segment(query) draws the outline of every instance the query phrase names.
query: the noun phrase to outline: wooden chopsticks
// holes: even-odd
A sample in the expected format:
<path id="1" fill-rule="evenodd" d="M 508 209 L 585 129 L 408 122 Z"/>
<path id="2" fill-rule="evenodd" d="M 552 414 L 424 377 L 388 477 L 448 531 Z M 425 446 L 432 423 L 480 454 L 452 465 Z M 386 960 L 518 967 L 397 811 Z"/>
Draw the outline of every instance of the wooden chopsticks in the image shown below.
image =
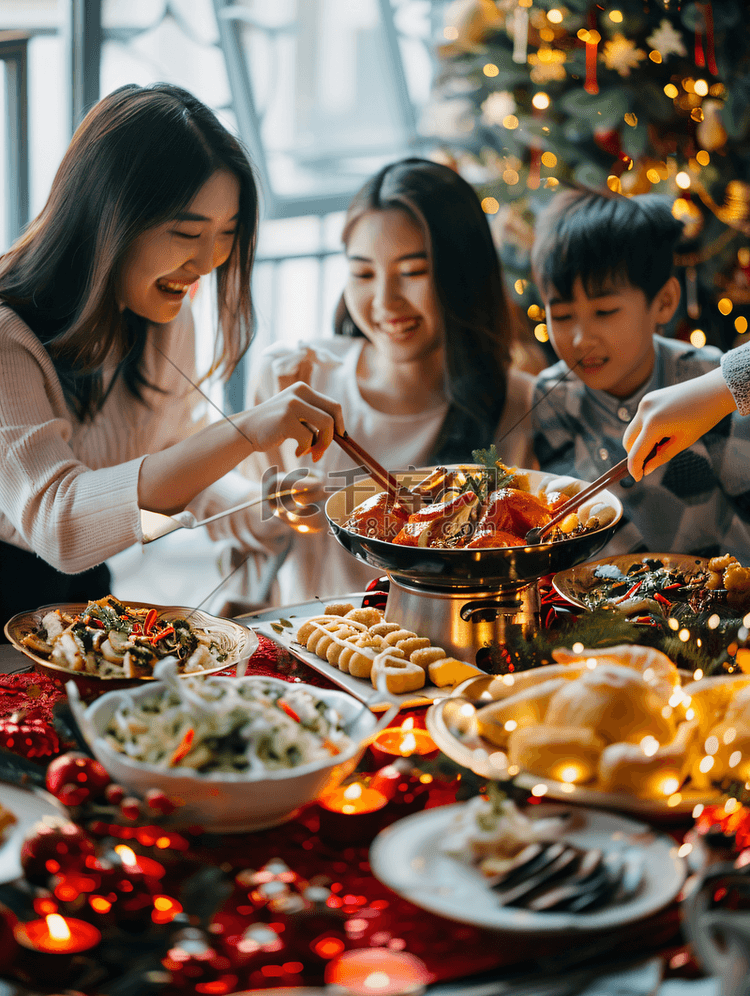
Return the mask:
<path id="1" fill-rule="evenodd" d="M 420 496 L 410 491 L 399 483 L 397 479 L 384 468 L 365 450 L 346 433 L 342 435 L 334 431 L 334 440 L 351 458 L 365 467 L 376 482 L 396 499 L 409 505 L 413 511 L 422 506 L 423 502 Z"/>

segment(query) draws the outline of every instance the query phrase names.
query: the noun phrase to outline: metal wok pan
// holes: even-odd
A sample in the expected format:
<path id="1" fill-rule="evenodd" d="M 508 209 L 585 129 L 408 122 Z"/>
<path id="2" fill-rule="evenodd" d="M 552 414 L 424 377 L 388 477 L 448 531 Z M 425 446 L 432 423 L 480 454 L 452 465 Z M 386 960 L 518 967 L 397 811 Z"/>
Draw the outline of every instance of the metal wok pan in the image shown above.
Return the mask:
<path id="1" fill-rule="evenodd" d="M 344 525 L 355 508 L 369 497 L 382 491 L 382 487 L 368 477 L 333 494 L 326 503 L 325 512 L 335 536 L 349 553 L 373 567 L 431 588 L 494 587 L 507 583 L 530 581 L 584 562 L 594 557 L 612 535 L 622 515 L 622 505 L 614 493 L 604 490 L 591 503 L 603 502 L 614 510 L 616 516 L 609 525 L 566 539 L 534 546 L 503 548 L 453 549 L 407 547 L 348 531 Z M 554 481 L 565 481 L 572 488 L 566 489 L 571 495 L 585 487 L 586 483 L 541 472 L 521 470 L 529 478 L 532 492 L 537 493 L 540 489 L 557 490 L 548 486 Z M 431 473 L 434 468 L 423 468 L 418 470 L 393 474 L 406 487 L 413 487 Z"/>

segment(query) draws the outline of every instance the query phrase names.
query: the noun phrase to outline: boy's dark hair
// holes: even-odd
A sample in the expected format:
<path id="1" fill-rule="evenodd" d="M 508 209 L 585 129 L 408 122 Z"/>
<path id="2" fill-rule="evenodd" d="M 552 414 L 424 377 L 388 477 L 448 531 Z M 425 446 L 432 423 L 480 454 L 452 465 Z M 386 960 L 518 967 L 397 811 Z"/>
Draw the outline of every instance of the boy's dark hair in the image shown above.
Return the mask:
<path id="1" fill-rule="evenodd" d="M 643 290 L 649 305 L 673 273 L 674 250 L 683 233 L 683 224 L 672 215 L 670 198 L 649 194 L 631 197 L 591 191 L 569 190 L 558 194 L 540 214 L 537 220 L 531 260 L 534 279 L 543 295 L 548 298 L 553 290 L 564 300 L 572 300 L 575 280 L 579 277 L 588 296 L 594 295 L 610 284 L 624 281 Z"/>

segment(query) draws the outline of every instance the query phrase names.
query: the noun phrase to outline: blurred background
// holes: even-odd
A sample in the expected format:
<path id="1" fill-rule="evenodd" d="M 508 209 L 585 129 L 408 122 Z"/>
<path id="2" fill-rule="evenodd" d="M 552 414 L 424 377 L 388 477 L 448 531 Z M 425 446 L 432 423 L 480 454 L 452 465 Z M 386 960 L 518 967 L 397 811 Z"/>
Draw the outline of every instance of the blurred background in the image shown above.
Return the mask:
<path id="1" fill-rule="evenodd" d="M 244 141 L 255 163 L 263 194 L 258 260 L 254 273 L 255 341 L 227 387 L 211 387 L 212 401 L 225 412 L 241 410 L 256 353 L 274 341 L 296 342 L 328 335 L 346 271 L 339 244 L 344 210 L 354 192 L 379 166 L 407 155 L 420 155 L 450 164 L 476 187 L 496 239 L 511 297 L 524 321 L 528 341 L 551 360 L 543 312 L 529 275 L 528 258 L 537 213 L 562 184 L 580 184 L 628 193 L 667 194 L 687 233 L 678 261 L 683 303 L 669 334 L 727 349 L 746 336 L 750 314 L 750 37 L 745 0 L 623 0 L 619 3 L 537 0 L 0 0 L 0 251 L 7 248 L 44 204 L 55 171 L 76 125 L 95 100 L 125 83 L 175 82 L 196 93 Z M 128 550 L 112 563 L 120 593 L 169 604 L 187 596 L 184 563 L 204 560 L 204 578 L 221 578 L 198 531 L 166 538 L 153 551 Z M 209 359 L 214 326 L 209 283 L 204 281 L 195 302 L 200 359 Z"/>

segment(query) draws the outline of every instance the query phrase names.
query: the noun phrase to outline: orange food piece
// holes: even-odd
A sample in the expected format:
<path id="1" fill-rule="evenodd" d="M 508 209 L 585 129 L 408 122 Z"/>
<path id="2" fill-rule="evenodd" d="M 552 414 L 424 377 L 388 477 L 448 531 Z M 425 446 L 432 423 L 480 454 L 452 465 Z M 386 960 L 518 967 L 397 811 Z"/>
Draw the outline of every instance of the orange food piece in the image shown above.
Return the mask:
<path id="1" fill-rule="evenodd" d="M 525 539 L 508 532 L 498 530 L 496 531 L 490 530 L 481 532 L 477 530 L 469 543 L 466 544 L 467 548 L 474 548 L 497 547 L 499 548 L 521 546 L 525 545 Z"/>
<path id="2" fill-rule="evenodd" d="M 381 492 L 366 500 L 356 507 L 347 524 L 347 528 L 356 533 L 370 537 L 391 541 L 401 529 L 408 519 L 408 510 L 402 505 L 396 502 L 388 492 Z"/>

